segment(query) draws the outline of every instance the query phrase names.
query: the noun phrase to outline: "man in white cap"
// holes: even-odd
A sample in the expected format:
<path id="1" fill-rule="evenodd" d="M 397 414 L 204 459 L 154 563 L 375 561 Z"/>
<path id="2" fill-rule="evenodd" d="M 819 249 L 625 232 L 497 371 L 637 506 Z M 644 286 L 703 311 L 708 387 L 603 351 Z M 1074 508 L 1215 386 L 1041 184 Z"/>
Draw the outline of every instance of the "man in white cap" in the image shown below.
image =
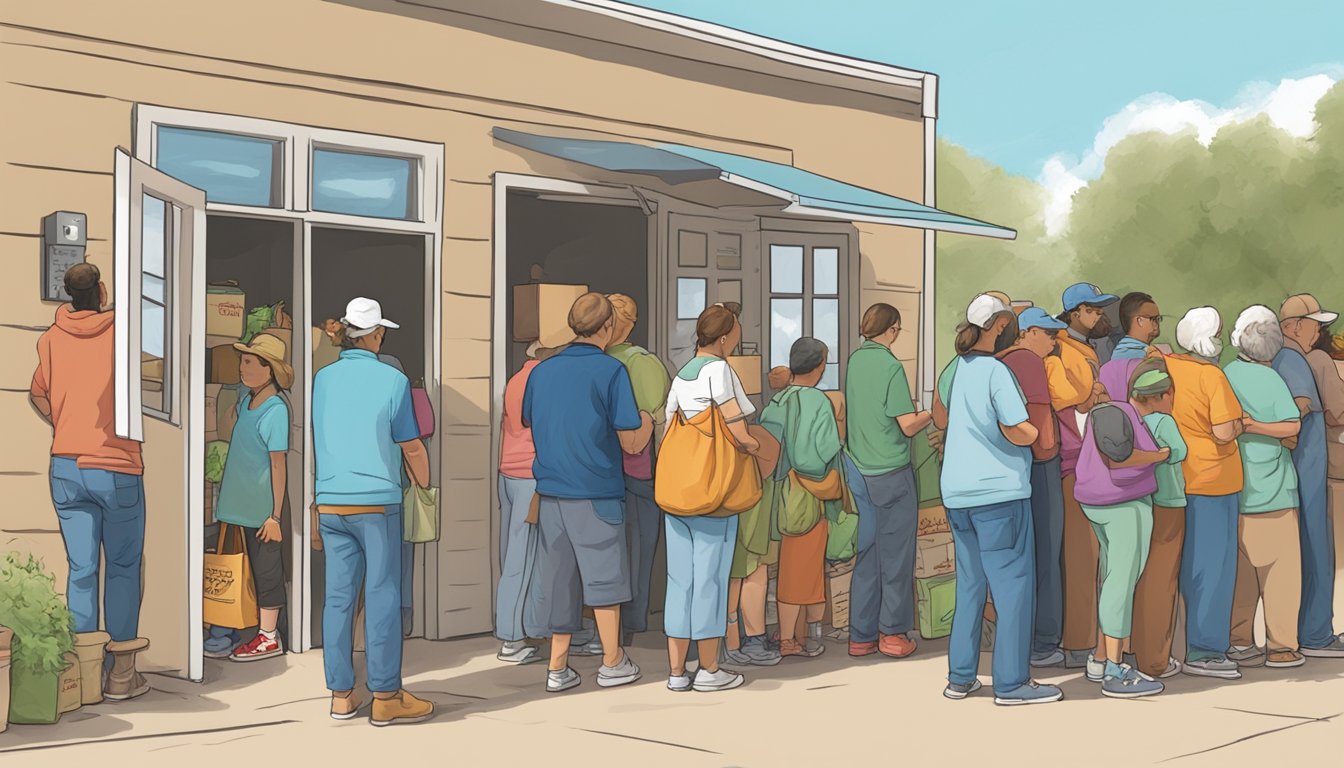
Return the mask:
<path id="1" fill-rule="evenodd" d="M 327 570 L 323 620 L 324 660 L 327 684 L 332 693 L 331 714 L 334 719 L 352 719 L 362 706 L 354 694 L 353 623 L 361 582 L 364 590 L 367 687 L 374 697 L 370 722 L 379 726 L 419 722 L 433 716 L 433 705 L 402 689 L 401 575 L 402 543 L 402 505 L 401 468 L 404 462 L 413 483 L 426 488 L 430 481 L 429 461 L 416 422 L 409 381 L 403 373 L 377 359 L 387 331 L 400 326 L 384 318 L 378 301 L 360 297 L 349 302 L 338 333 L 342 348 L 340 359 L 319 371 L 314 380 L 312 414 L 316 477 L 316 502 Z"/>
<path id="2" fill-rule="evenodd" d="M 1323 329 L 1338 318 L 1338 313 L 1325 311 L 1312 294 L 1300 294 L 1288 298 L 1281 307 L 1279 318 L 1284 337 L 1283 348 L 1274 359 L 1273 367 L 1287 384 L 1302 415 L 1301 429 L 1291 455 L 1298 475 L 1300 501 L 1299 518 L 1303 576 L 1301 608 L 1298 616 L 1301 652 L 1305 657 L 1344 658 L 1344 639 L 1333 632 L 1333 610 L 1335 565 L 1328 501 L 1326 428 L 1321 393 L 1306 354 L 1315 346 Z"/>

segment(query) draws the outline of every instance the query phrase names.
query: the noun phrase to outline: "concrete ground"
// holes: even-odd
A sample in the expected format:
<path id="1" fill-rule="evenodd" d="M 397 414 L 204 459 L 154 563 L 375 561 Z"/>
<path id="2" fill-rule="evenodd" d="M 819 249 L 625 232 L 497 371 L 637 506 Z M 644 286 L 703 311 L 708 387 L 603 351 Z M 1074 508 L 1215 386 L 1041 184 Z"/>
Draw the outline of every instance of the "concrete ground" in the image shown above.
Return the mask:
<path id="1" fill-rule="evenodd" d="M 152 693 L 132 702 L 85 707 L 52 726 L 11 726 L 0 738 L 0 765 L 191 765 L 200 760 L 303 766 L 292 759 L 340 759 L 346 764 L 549 765 L 746 766 L 848 763 L 867 757 L 886 763 L 1005 766 L 1099 765 L 1272 766 L 1276 760 L 1336 759 L 1344 745 L 1344 661 L 1313 660 L 1297 670 L 1252 670 L 1232 684 L 1178 675 L 1163 696 L 1137 701 L 1107 700 L 1076 671 L 1048 670 L 1038 679 L 1064 686 L 1065 702 L 1015 709 L 995 706 L 987 689 L 962 702 L 947 701 L 940 694 L 946 672 L 945 641 L 927 641 L 910 660 L 848 659 L 842 643 L 828 641 L 826 654 L 813 660 L 788 660 L 773 669 L 750 669 L 745 687 L 721 694 L 671 693 L 665 689 L 666 661 L 658 634 L 645 634 L 631 652 L 646 676 L 633 686 L 605 691 L 595 684 L 597 658 L 574 660 L 585 679 L 581 688 L 558 696 L 543 693 L 544 666 L 513 667 L 496 662 L 491 638 L 406 644 L 405 686 L 435 702 L 438 714 L 426 724 L 377 730 L 361 719 L 342 723 L 329 719 L 320 651 L 250 664 L 207 660 L 207 682 L 200 685 L 154 675 Z M 980 667 L 988 683 L 989 655 Z"/>

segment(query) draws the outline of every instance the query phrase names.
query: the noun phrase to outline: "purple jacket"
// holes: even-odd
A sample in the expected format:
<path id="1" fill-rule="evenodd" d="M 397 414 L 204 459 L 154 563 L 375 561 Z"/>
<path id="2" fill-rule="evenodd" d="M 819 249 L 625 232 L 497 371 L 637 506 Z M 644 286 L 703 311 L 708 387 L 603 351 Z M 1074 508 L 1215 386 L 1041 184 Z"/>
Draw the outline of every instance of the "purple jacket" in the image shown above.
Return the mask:
<path id="1" fill-rule="evenodd" d="M 1156 465 L 1111 469 L 1097 445 L 1093 429 L 1093 420 L 1089 418 L 1077 467 L 1075 498 L 1079 503 L 1091 506 L 1108 506 L 1133 501 L 1153 494 L 1157 491 Z M 1131 404 L 1116 400 L 1109 405 L 1121 409 L 1128 417 L 1133 429 L 1135 450 L 1156 451 L 1158 447 L 1155 440 Z M 1107 406 L 1102 405 L 1092 411 L 1090 415 Z"/>
<path id="2" fill-rule="evenodd" d="M 1142 360 L 1138 358 L 1113 359 L 1101 367 L 1099 378 L 1106 390 L 1111 401 L 1116 402 L 1127 402 L 1129 398 L 1129 383 L 1134 371 Z"/>

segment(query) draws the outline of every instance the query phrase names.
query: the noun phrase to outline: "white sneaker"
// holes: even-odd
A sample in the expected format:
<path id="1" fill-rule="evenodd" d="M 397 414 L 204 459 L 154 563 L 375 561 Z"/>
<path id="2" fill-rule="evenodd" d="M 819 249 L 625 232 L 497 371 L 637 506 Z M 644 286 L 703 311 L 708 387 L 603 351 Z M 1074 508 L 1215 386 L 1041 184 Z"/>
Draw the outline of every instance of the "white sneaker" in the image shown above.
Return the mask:
<path id="1" fill-rule="evenodd" d="M 598 672 L 598 685 L 602 687 L 615 687 L 635 683 L 641 676 L 640 669 L 627 654 L 623 653 L 622 661 L 613 667 L 602 665 Z"/>
<path id="2" fill-rule="evenodd" d="M 693 689 L 698 692 L 714 692 L 730 690 L 739 687 L 745 682 L 745 677 L 741 674 L 721 667 L 716 671 L 711 673 L 704 669 L 698 670 L 693 685 Z"/>
<path id="3" fill-rule="evenodd" d="M 1092 682 L 1101 682 L 1104 680 L 1106 665 L 1106 659 L 1097 660 L 1092 652 L 1087 654 L 1085 677 Z"/>
<path id="4" fill-rule="evenodd" d="M 1181 663 L 1173 657 L 1169 657 L 1169 662 L 1165 671 L 1159 675 L 1159 679 L 1167 679 L 1175 676 L 1181 673 L 1182 669 Z"/>
<path id="5" fill-rule="evenodd" d="M 582 681 L 581 676 L 569 666 L 560 671 L 552 671 L 548 670 L 547 675 L 546 692 L 551 693 L 557 693 L 569 690 L 580 685 Z"/>
<path id="6" fill-rule="evenodd" d="M 690 674 L 685 674 L 678 676 L 670 674 L 667 686 L 670 691 L 677 692 L 684 692 L 692 690 L 692 682 Z"/>
<path id="7" fill-rule="evenodd" d="M 522 641 L 503 642 L 497 656 L 498 661 L 515 664 L 525 664 L 535 661 L 539 661 L 541 658 L 537 648 Z"/>

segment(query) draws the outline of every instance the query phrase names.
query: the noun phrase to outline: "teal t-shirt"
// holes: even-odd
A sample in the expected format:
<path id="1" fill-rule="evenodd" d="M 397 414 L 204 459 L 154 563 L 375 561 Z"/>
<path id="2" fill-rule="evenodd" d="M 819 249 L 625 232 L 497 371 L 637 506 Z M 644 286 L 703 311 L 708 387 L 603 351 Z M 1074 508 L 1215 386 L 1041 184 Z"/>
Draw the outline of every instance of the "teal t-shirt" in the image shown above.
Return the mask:
<path id="1" fill-rule="evenodd" d="M 1153 498 L 1153 505 L 1172 508 L 1182 508 L 1186 506 L 1185 483 L 1183 471 L 1181 465 L 1186 457 L 1188 450 L 1173 416 L 1162 413 L 1150 413 L 1142 418 L 1160 447 L 1170 448 L 1170 455 L 1168 460 L 1156 467 L 1156 474 L 1158 489 Z"/>
<path id="2" fill-rule="evenodd" d="M 943 403 L 945 407 L 948 403 L 953 382 L 960 358 L 954 356 L 940 374 L 937 383 L 937 391 L 939 398 Z"/>
<path id="3" fill-rule="evenodd" d="M 958 364 L 956 386 L 951 392 L 947 405 L 949 421 L 945 445 L 945 457 L 940 479 L 944 507 L 951 509 L 966 509 L 1028 499 L 1032 496 L 1030 480 L 1032 458 L 1030 447 L 1015 446 L 1002 434 L 1001 425 L 1014 426 L 1028 421 L 1025 398 L 1010 368 L 989 355 L 973 354 L 961 358 Z"/>
<path id="4" fill-rule="evenodd" d="M 255 409 L 251 409 L 252 395 L 247 392 L 239 402 L 237 420 L 230 443 L 215 518 L 223 522 L 258 529 L 274 511 L 270 453 L 288 451 L 290 414 L 285 401 L 278 395 L 271 395 Z"/>
<path id="5" fill-rule="evenodd" d="M 1244 473 L 1244 487 L 1241 496 L 1241 513 L 1248 514 L 1271 512 L 1299 507 L 1298 479 L 1289 450 L 1277 439 L 1260 435 L 1245 434 L 1238 438 Z M 1258 422 L 1276 423 L 1300 420 L 1300 412 L 1287 385 L 1281 376 L 1269 366 L 1237 359 L 1227 364 L 1225 374 L 1245 412 Z"/>
<path id="6" fill-rule="evenodd" d="M 911 441 L 900 429 L 895 418 L 916 412 L 909 390 L 909 383 L 902 364 L 887 347 L 866 340 L 849 358 L 845 389 L 847 454 L 862 475 L 881 475 L 910 465 Z"/>

